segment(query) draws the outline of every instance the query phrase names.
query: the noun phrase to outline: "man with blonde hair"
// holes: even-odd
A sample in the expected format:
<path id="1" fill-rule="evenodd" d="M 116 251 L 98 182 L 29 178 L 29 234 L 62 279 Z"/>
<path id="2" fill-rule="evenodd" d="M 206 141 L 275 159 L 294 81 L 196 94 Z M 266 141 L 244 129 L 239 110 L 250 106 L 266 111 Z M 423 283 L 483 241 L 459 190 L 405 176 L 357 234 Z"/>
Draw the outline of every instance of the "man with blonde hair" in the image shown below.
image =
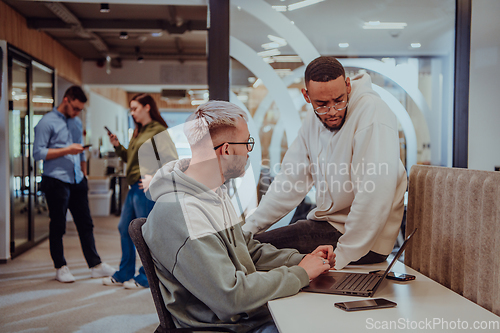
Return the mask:
<path id="1" fill-rule="evenodd" d="M 156 203 L 143 228 L 143 235 L 154 259 L 166 307 L 172 313 L 176 327 L 211 327 L 215 329 L 230 329 L 236 332 L 278 332 L 266 305 L 269 300 L 294 294 L 307 285 L 309 280 L 330 269 L 335 263 L 332 246 L 321 246 L 307 256 L 290 249 L 277 250 L 274 246 L 253 240 L 250 233 L 244 233 L 241 228 L 242 223 L 231 202 L 224 183 L 245 173 L 245 166 L 254 144 L 246 123 L 247 115 L 236 104 L 220 101 L 212 101 L 200 106 L 185 125 L 185 131 L 192 150 L 192 158 L 170 162 L 157 172 L 150 184 L 150 192 Z"/>

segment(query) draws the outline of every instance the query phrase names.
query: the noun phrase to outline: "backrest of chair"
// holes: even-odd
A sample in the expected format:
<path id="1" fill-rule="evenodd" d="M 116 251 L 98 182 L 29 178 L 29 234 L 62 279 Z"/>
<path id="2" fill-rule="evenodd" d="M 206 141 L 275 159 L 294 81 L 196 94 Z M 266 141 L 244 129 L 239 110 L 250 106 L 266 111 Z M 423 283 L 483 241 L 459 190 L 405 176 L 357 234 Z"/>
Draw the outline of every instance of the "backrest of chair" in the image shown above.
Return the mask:
<path id="1" fill-rule="evenodd" d="M 160 289 L 158 276 L 156 275 L 155 266 L 149 249 L 143 237 L 142 230 L 142 225 L 146 222 L 146 218 L 137 218 L 132 221 L 129 226 L 129 233 L 135 245 L 143 265 L 147 277 L 154 302 L 159 317 L 160 325 L 167 330 L 171 329 L 175 329 L 175 325 L 173 322 L 172 317 L 165 305 Z"/>
<path id="2" fill-rule="evenodd" d="M 496 314 L 500 316 L 500 172 L 414 165 L 410 173 L 406 234 L 409 235 L 415 228 L 419 229 L 405 253 L 405 264 L 411 267 Z"/>

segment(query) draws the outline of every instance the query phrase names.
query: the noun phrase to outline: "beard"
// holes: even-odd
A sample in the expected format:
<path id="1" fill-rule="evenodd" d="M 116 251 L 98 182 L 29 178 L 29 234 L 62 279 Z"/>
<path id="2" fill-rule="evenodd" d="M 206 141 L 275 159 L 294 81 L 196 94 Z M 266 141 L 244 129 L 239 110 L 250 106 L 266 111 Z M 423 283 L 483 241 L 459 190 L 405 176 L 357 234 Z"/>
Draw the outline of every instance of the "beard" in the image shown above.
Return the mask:
<path id="1" fill-rule="evenodd" d="M 324 126 L 325 128 L 331 132 L 338 130 L 344 125 L 347 113 L 347 108 L 345 112 L 340 124 L 333 126 L 328 125 L 326 122 L 322 120 L 320 116 L 315 113 L 315 114 L 320 121 Z"/>
<path id="2" fill-rule="evenodd" d="M 243 176 L 245 174 L 246 168 L 249 163 L 249 159 L 245 156 L 237 155 L 232 155 L 234 156 L 230 156 L 227 162 L 227 166 L 223 172 L 224 179 L 226 180 Z"/>

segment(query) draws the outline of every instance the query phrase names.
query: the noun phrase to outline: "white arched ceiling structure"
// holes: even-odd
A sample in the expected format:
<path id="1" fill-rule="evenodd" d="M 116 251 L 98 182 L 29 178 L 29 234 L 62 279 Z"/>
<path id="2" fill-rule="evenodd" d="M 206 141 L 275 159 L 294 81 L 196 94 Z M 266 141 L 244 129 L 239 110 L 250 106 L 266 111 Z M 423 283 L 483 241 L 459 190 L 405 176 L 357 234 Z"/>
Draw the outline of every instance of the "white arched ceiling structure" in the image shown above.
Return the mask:
<path id="1" fill-rule="evenodd" d="M 251 209 L 257 207 L 257 194 L 256 190 L 260 175 L 262 154 L 259 133 L 259 129 L 256 125 L 251 115 L 246 107 L 231 90 L 230 92 L 230 101 L 244 110 L 248 118 L 248 128 L 251 136 L 255 139 L 255 143 L 253 151 L 249 154 L 250 166 L 248 167 L 244 176 L 235 180 L 238 192 L 238 196 L 234 195 L 231 199 L 232 202 L 239 215 L 243 214 L 247 209 Z"/>
<path id="2" fill-rule="evenodd" d="M 286 16 L 272 8 L 270 4 L 262 0 L 231 0 L 231 4 L 239 7 L 259 20 L 263 23 L 267 25 L 287 41 L 288 45 L 290 45 L 296 53 L 303 61 L 305 65 L 321 55 L 320 54 L 309 40 Z"/>
<path id="3" fill-rule="evenodd" d="M 260 56 L 248 46 L 236 38 L 232 36 L 230 38 L 230 56 L 241 63 L 255 75 L 261 79 L 265 84 L 269 92 L 274 98 L 280 113 L 280 120 L 284 121 L 285 130 L 287 134 L 287 138 L 289 146 L 293 142 L 301 125 L 300 118 L 298 112 L 290 98 L 287 87 L 271 66 L 262 60 Z"/>
<path id="4" fill-rule="evenodd" d="M 255 139 L 255 143 L 253 151 L 249 155 L 250 163 L 252 168 L 255 172 L 254 179 L 256 185 L 258 181 L 260 176 L 260 169 L 262 157 L 261 144 L 260 142 L 259 131 L 260 126 L 256 126 L 255 122 L 245 105 L 240 101 L 236 95 L 231 90 L 230 95 L 230 101 L 238 106 L 246 112 L 248 119 L 247 125 L 251 136 Z"/>
<path id="5" fill-rule="evenodd" d="M 292 77 L 281 80 L 271 67 L 260 58 L 255 51 L 231 35 L 230 48 L 230 55 L 245 66 L 264 82 L 269 91 L 269 93 L 259 107 L 256 113 L 256 123 L 260 125 L 265 114 L 274 99 L 280 111 L 280 117 L 271 140 L 270 152 L 280 154 L 282 132 L 286 130 L 288 146 L 294 140 L 301 123 L 297 108 L 291 103 L 284 102 L 290 99 L 289 93 L 284 93 L 288 86 L 298 75 L 299 71 L 295 71 Z M 235 5 L 253 16 L 268 26 L 284 38 L 296 53 L 306 64 L 321 55 L 303 33 L 284 15 L 274 10 L 269 4 L 262 0 L 247 1 L 243 0 L 231 0 L 231 4 Z M 419 109 L 425 113 L 431 112 L 422 94 L 417 87 L 407 83 L 398 76 L 394 68 L 374 59 L 338 59 L 346 67 L 355 67 L 368 69 L 388 77 L 402 87 L 415 102 Z M 385 90 L 377 86 L 377 90 L 383 99 L 391 108 L 398 118 L 403 127 L 407 143 L 407 172 L 415 162 L 417 151 L 415 130 L 407 113 L 399 102 L 394 104 L 395 98 Z M 405 111 L 403 115 L 401 109 Z M 269 72 L 273 71 L 274 75 Z"/>
<path id="6" fill-rule="evenodd" d="M 395 67 L 389 64 L 386 64 L 381 61 L 374 59 L 347 59 L 343 58 L 339 60 L 344 67 L 354 67 L 366 69 L 380 74 L 390 79 L 400 86 L 410 97 L 415 103 L 421 112 L 425 115 L 430 113 L 430 109 L 423 95 L 416 84 L 414 85 L 408 82 L 398 74 Z"/>
<path id="7" fill-rule="evenodd" d="M 258 127 L 261 127 L 265 116 L 271 105 L 274 100 L 274 96 L 268 93 L 259 105 L 253 117 L 255 122 Z M 303 74 L 305 70 L 305 66 L 301 66 L 293 71 L 290 75 L 287 76 L 282 79 L 283 82 L 286 87 L 290 86 L 295 80 L 295 79 L 303 77 Z"/>
<path id="8" fill-rule="evenodd" d="M 406 153 L 407 151 L 406 166 L 408 175 L 411 167 L 417 163 L 417 141 L 415 129 L 412 121 L 408 113 L 399 100 L 386 90 L 379 86 L 372 83 L 372 88 L 381 96 L 382 100 L 387 103 L 390 108 L 396 116 L 403 129 L 405 135 L 406 141 Z"/>

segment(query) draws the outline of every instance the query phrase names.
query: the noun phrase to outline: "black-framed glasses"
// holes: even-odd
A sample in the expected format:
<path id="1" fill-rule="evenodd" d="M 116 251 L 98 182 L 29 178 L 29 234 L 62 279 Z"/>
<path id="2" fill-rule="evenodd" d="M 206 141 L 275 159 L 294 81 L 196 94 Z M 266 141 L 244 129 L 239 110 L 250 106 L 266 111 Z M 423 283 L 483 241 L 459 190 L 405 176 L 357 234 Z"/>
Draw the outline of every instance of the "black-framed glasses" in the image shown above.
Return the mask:
<path id="1" fill-rule="evenodd" d="M 348 102 L 349 104 L 348 97 L 345 101 L 341 101 L 336 103 L 332 106 L 322 106 L 315 108 L 313 108 L 314 112 L 318 115 L 325 115 L 330 112 L 330 108 L 332 108 L 335 110 L 334 117 L 338 112 L 342 111 L 348 107 Z M 308 92 L 306 92 L 309 98 L 310 99 Z"/>
<path id="2" fill-rule="evenodd" d="M 215 147 L 214 146 L 214 150 L 216 150 L 225 144 L 225 143 L 230 144 L 243 144 L 247 145 L 247 149 L 249 153 L 250 152 L 252 151 L 254 147 L 255 141 L 253 137 L 249 137 L 248 141 L 246 142 L 225 142 Z"/>
<path id="3" fill-rule="evenodd" d="M 72 108 L 74 112 L 80 112 L 84 109 L 81 109 L 77 107 L 74 106 L 72 102 L 74 101 L 71 101 L 67 103 L 72 107 Z"/>
<path id="4" fill-rule="evenodd" d="M 314 109 L 313 109 L 316 114 L 319 115 L 324 115 L 330 112 L 330 108 L 333 108 L 335 111 L 334 115 L 341 111 L 342 111 L 348 107 L 348 101 L 342 101 L 337 103 L 332 106 L 321 106 Z"/>

